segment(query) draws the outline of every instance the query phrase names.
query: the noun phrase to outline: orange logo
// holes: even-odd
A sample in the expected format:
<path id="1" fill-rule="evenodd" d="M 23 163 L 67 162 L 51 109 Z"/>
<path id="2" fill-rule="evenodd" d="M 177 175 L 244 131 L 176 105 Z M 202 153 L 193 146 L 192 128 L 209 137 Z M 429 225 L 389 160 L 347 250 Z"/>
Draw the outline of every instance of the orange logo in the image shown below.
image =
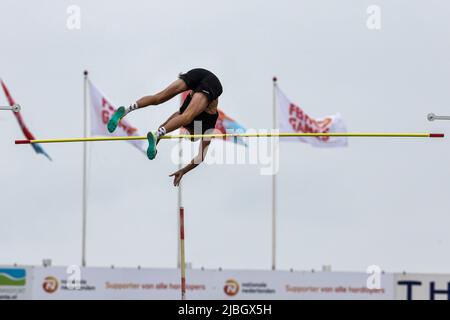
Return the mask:
<path id="1" fill-rule="evenodd" d="M 57 290 L 59 286 L 59 282 L 58 281 L 55 277 L 49 276 L 45 278 L 43 283 L 42 286 L 44 291 L 48 293 L 53 293 Z"/>
<path id="2" fill-rule="evenodd" d="M 231 280 L 227 280 L 224 287 L 224 292 L 229 296 L 235 296 L 239 291 L 240 287 L 238 282 L 234 280 L 230 279 Z"/>

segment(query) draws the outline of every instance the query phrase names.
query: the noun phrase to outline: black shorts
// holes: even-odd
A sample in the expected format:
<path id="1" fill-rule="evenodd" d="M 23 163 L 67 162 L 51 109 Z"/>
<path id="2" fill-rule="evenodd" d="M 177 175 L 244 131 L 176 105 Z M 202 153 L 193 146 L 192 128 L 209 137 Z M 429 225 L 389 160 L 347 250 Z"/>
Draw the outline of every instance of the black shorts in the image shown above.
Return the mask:
<path id="1" fill-rule="evenodd" d="M 195 123 L 197 122 L 201 122 L 202 134 L 204 134 L 209 130 L 214 129 L 218 118 L 218 111 L 214 114 L 210 114 L 204 111 L 203 112 L 196 116 L 191 123 L 187 124 L 185 127 L 196 134 L 200 134 L 200 132 L 194 132 L 195 128 Z M 192 95 L 187 95 L 179 110 L 179 114 L 183 114 L 189 105 L 192 99 Z"/>
<path id="2" fill-rule="evenodd" d="M 190 70 L 186 73 L 180 75 L 179 78 L 185 82 L 189 89 L 195 92 L 199 92 L 204 94 L 207 96 L 209 103 L 216 99 L 222 94 L 223 90 L 222 86 L 218 78 L 211 72 L 204 69 L 198 68 Z"/>

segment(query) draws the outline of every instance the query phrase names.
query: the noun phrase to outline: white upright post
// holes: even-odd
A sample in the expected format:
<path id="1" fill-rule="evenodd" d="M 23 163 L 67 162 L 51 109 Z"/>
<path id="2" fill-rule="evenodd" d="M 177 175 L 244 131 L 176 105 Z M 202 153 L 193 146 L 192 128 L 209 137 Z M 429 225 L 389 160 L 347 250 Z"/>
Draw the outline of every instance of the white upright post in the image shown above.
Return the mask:
<path id="1" fill-rule="evenodd" d="M 182 183 L 181 181 L 177 189 L 177 230 L 180 230 L 180 217 L 179 213 L 183 205 L 182 200 Z M 182 159 L 183 155 L 182 150 L 182 138 L 178 139 L 178 148 L 179 146 L 178 152 L 179 160 L 178 169 L 180 170 L 182 167 Z M 180 238 L 178 238 L 177 247 L 177 267 L 181 269 L 180 245 L 181 247 Z M 180 106 L 182 105 L 183 101 L 183 94 L 181 94 L 180 97 Z M 180 132 L 181 134 L 181 130 L 180 128 Z"/>
<path id="2" fill-rule="evenodd" d="M 182 200 L 182 183 L 181 181 L 177 189 L 177 211 L 178 231 L 180 228 L 180 217 L 179 213 L 183 205 Z M 179 153 L 179 162 L 178 169 L 180 170 L 182 167 L 182 155 L 183 157 L 182 150 L 182 139 L 178 139 Z M 178 239 L 177 252 L 177 267 L 181 269 L 181 263 L 180 258 L 181 260 L 180 253 L 180 249 L 181 241 L 179 237 Z"/>
<path id="3" fill-rule="evenodd" d="M 85 267 L 86 265 L 86 243 L 87 221 L 87 142 L 83 142 L 83 170 L 82 193 L 82 266 Z M 88 122 L 87 113 L 87 91 L 88 71 L 84 71 L 84 98 L 83 96 L 84 102 L 84 137 L 86 138 L 88 133 L 87 132 L 87 120 Z"/>

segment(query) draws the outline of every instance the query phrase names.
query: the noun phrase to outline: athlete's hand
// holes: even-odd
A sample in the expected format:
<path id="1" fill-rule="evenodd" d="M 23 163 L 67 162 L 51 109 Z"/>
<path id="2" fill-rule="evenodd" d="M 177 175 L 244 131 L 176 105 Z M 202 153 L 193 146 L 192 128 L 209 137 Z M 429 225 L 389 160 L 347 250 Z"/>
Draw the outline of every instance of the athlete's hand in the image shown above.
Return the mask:
<path id="1" fill-rule="evenodd" d="M 175 172 L 170 175 L 170 177 L 174 176 L 174 183 L 173 181 L 174 186 L 179 186 L 179 185 L 184 174 L 183 170 L 179 170 Z"/>

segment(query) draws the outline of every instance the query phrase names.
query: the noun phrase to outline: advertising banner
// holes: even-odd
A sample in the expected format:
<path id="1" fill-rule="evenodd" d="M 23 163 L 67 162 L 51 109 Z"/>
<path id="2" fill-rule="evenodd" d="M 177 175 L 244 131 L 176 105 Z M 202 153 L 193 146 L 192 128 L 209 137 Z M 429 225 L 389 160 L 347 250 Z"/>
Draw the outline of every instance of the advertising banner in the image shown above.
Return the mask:
<path id="1" fill-rule="evenodd" d="M 256 271 L 246 270 L 229 270 L 225 271 L 207 270 L 187 270 L 187 299 L 194 299 L 369 299 L 394 299 L 392 275 L 384 274 L 380 275 L 380 288 L 369 289 L 367 283 L 369 275 L 365 273 L 325 272 Z M 180 272 L 176 269 L 87 268 L 79 268 L 75 266 L 69 268 L 59 267 L 44 268 L 40 267 L 34 268 L 33 293 L 33 299 L 180 299 Z"/>

